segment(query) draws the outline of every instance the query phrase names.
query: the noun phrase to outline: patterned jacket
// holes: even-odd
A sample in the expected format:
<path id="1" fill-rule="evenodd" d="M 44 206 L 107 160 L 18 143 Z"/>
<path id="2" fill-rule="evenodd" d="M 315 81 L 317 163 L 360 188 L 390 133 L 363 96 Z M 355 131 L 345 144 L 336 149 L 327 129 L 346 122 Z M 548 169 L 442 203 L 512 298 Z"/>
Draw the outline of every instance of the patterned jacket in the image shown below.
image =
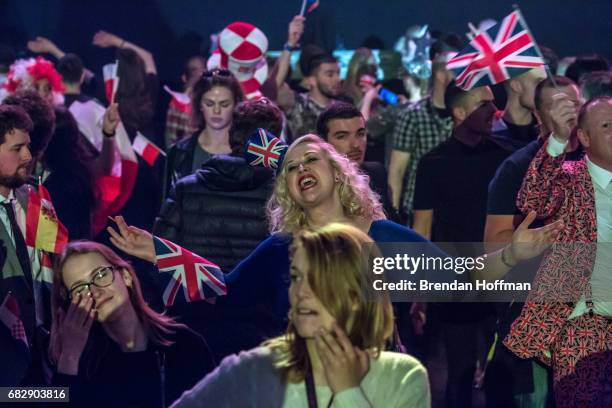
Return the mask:
<path id="1" fill-rule="evenodd" d="M 572 370 L 578 359 L 602 348 L 605 340 L 596 330 L 587 330 L 583 333 L 577 333 L 581 324 L 588 320 L 593 321 L 600 320 L 602 316 L 584 317 L 568 321 L 575 304 L 583 295 L 589 300 L 591 290 L 589 282 L 595 259 L 597 236 L 594 187 L 588 169 L 585 157 L 578 161 L 564 161 L 565 154 L 553 158 L 546 152 L 546 142 L 531 163 L 517 198 L 517 207 L 524 213 L 535 210 L 538 216 L 548 224 L 562 218 L 565 227 L 558 237 L 557 242 L 548 252 L 544 258 L 535 280 L 534 288 L 518 319 L 513 324 L 504 344 L 518 356 L 524 358 L 537 358 L 556 367 L 555 379 Z M 568 336 L 568 328 L 573 334 Z"/>

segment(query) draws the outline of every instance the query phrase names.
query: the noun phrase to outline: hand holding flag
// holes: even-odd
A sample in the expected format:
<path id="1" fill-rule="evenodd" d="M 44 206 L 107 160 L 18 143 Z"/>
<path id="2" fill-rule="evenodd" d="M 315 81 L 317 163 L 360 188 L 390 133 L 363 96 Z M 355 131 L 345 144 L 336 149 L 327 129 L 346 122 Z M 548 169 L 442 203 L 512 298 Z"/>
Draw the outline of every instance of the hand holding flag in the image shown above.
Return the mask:
<path id="1" fill-rule="evenodd" d="M 160 284 L 163 296 L 164 303 L 168 308 L 175 303 L 178 297 L 186 302 L 191 302 L 203 300 L 210 300 L 227 293 L 223 274 L 218 266 L 199 256 L 169 241 L 154 236 L 147 231 L 127 225 L 121 215 L 110 219 L 116 222 L 119 232 L 111 227 L 107 228 L 112 243 L 121 250 L 131 255 L 156 264 L 160 273 L 156 280 Z M 179 297 L 182 291 L 183 296 Z"/>

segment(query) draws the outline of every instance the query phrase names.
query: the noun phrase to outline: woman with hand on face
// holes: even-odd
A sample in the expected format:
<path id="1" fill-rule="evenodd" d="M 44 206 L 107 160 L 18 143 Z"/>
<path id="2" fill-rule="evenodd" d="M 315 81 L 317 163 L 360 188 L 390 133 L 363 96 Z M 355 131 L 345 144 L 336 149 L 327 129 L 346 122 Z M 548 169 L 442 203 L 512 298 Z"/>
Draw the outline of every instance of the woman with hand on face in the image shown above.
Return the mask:
<path id="1" fill-rule="evenodd" d="M 372 287 L 373 274 L 364 273 L 363 264 L 379 251 L 365 246 L 371 244 L 371 238 L 357 228 L 343 224 L 331 224 L 314 232 L 302 232 L 295 237 L 291 246 L 291 282 L 289 288 L 289 326 L 284 335 L 268 341 L 260 347 L 226 358 L 218 368 L 175 402 L 173 407 L 239 406 L 286 407 L 430 407 L 430 394 L 426 370 L 416 359 L 404 354 L 383 351 L 385 341 L 393 333 L 393 312 L 388 296 L 365 289 Z"/>
<path id="2" fill-rule="evenodd" d="M 235 106 L 245 98 L 239 83 L 229 71 L 220 69 L 206 71 L 193 87 L 192 100 L 193 123 L 199 129 L 191 136 L 179 141 L 170 148 L 168 152 L 164 189 L 166 195 L 176 182 L 181 178 L 191 174 L 200 169 L 201 165 L 215 154 L 228 154 L 232 152 L 229 142 L 229 132 L 232 122 L 232 115 Z"/>
<path id="3" fill-rule="evenodd" d="M 214 367 L 210 352 L 204 340 L 185 326 L 151 309 L 143 299 L 139 281 L 132 267 L 104 245 L 89 241 L 76 241 L 69 244 L 63 252 L 55 270 L 52 299 L 53 321 L 49 354 L 57 364 L 53 385 L 70 387 L 70 402 L 74 407 L 164 407 L 193 385 Z"/>
<path id="4" fill-rule="evenodd" d="M 293 235 L 305 230 L 314 230 L 335 222 L 351 225 L 368 234 L 373 241 L 379 243 L 389 242 L 394 243 L 402 242 L 421 243 L 434 256 L 447 257 L 437 247 L 410 229 L 385 219 L 379 197 L 370 189 L 368 178 L 345 156 L 339 154 L 334 147 L 315 135 L 306 135 L 296 140 L 287 150 L 277 172 L 274 191 L 267 208 L 272 235 L 263 242 L 231 271 L 226 271 L 225 280 L 229 294 L 218 299 L 216 305 L 221 308 L 227 306 L 244 308 L 251 311 L 255 305 L 259 308 L 258 314 L 245 323 L 255 325 L 272 336 L 277 335 L 284 330 L 289 302 L 287 291 L 289 268 L 288 250 Z M 498 279 L 510 269 L 510 264 L 534 257 L 548 247 L 562 226 L 559 222 L 537 229 L 526 229 L 535 217 L 535 212 L 528 215 L 513 235 L 512 243 L 502 250 L 486 255 L 485 269 L 471 276 L 475 279 Z M 109 227 L 112 243 L 125 252 L 154 263 L 156 259 L 153 241 L 149 232 L 133 227 L 129 227 L 121 220 L 118 232 Z M 451 272 L 428 274 L 431 279 L 453 280 L 465 277 Z M 525 242 L 533 245 L 516 245 Z M 252 347 L 262 341 L 261 337 Z"/>

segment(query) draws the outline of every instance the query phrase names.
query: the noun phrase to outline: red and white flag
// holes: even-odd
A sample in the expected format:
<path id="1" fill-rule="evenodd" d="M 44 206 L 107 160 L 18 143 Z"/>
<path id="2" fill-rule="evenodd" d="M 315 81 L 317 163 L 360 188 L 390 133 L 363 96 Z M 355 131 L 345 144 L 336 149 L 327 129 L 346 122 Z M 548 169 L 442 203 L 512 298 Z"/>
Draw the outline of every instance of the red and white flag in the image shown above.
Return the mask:
<path id="1" fill-rule="evenodd" d="M 97 234 L 106 226 L 108 216 L 117 214 L 123 207 L 132 194 L 138 170 L 138 161 L 127 133 L 121 121 L 115 132 L 115 148 L 112 168 L 109 174 L 100 175 L 96 180 L 101 202 L 94 215 L 94 230 Z M 103 138 L 102 130 L 105 108 L 95 101 L 90 101 L 83 103 L 76 101 L 68 108 L 77 121 L 80 131 L 96 149 L 98 153 L 102 151 Z"/>
<path id="2" fill-rule="evenodd" d="M 117 89 L 119 80 L 118 73 L 118 62 L 114 62 L 116 63 L 108 64 L 103 66 L 103 74 L 105 90 L 105 94 L 108 102 L 113 104 L 114 99 Z"/>
<path id="3" fill-rule="evenodd" d="M 3 302 L 0 306 L 0 321 L 9 331 L 12 338 L 19 342 L 21 342 L 26 351 L 29 349 L 27 338 L 24 326 L 20 318 L 20 313 L 18 304 L 16 298 L 9 292 L 5 297 Z"/>
<path id="4" fill-rule="evenodd" d="M 162 149 L 161 149 L 153 143 L 147 138 L 138 131 L 132 146 L 135 152 L 143 158 L 150 166 L 154 165 L 160 155 L 166 156 L 165 155 Z"/>
<path id="5" fill-rule="evenodd" d="M 186 94 L 173 91 L 167 86 L 164 86 L 164 90 L 171 96 L 170 106 L 184 113 L 191 113 L 191 101 L 190 97 Z"/>

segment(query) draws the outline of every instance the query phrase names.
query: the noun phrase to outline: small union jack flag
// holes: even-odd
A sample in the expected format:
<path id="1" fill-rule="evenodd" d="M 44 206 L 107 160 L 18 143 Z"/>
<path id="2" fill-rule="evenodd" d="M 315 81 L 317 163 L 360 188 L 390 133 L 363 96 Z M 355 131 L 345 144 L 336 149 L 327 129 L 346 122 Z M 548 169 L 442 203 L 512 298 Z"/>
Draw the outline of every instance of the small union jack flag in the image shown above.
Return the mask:
<path id="1" fill-rule="evenodd" d="M 518 11 L 514 11 L 501 22 L 476 35 L 465 49 L 447 63 L 447 68 L 454 73 L 457 86 L 465 90 L 469 90 L 475 87 L 499 83 L 545 64 L 538 52 L 537 45 L 530 34 Z"/>
<path id="2" fill-rule="evenodd" d="M 250 136 L 245 147 L 245 157 L 249 164 L 253 166 L 260 165 L 267 168 L 276 169 L 280 168 L 285 153 L 287 149 L 287 145 L 281 140 L 264 129 L 258 128 Z"/>
<path id="3" fill-rule="evenodd" d="M 158 237 L 154 237 L 157 266 L 163 278 L 164 289 L 163 300 L 166 307 L 170 307 L 174 304 L 182 288 L 184 302 L 192 302 L 210 299 L 227 294 L 223 273 L 218 266 L 207 260 L 167 240 Z"/>

